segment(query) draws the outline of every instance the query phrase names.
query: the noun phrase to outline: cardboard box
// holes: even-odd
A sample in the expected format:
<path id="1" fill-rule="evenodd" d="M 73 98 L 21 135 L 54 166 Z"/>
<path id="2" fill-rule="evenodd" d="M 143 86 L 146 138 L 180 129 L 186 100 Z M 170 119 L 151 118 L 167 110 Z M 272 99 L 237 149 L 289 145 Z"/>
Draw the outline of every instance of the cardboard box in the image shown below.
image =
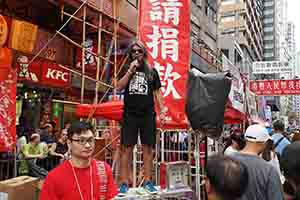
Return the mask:
<path id="1" fill-rule="evenodd" d="M 15 178 L 14 178 L 0 182 L 0 199 L 3 200 L 33 200 L 37 199 L 37 188 L 38 178 L 35 178 L 27 176 L 20 176 Z"/>

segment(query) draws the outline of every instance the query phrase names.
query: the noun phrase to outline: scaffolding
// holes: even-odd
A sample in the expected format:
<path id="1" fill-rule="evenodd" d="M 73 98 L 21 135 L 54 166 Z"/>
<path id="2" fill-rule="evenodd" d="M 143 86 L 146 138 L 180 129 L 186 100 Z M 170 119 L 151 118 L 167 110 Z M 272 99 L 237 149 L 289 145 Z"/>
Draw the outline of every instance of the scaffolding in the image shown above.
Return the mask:
<path id="1" fill-rule="evenodd" d="M 60 103 L 74 104 L 85 103 L 84 99 L 85 95 L 85 87 L 86 79 L 95 82 L 94 95 L 93 104 L 98 104 L 103 102 L 110 91 L 112 90 L 114 97 L 116 94 L 116 83 L 118 75 L 126 62 L 128 57 L 124 56 L 118 66 L 117 48 L 118 50 L 118 39 L 120 36 L 120 27 L 125 29 L 129 32 L 134 35 L 134 31 L 121 22 L 117 14 L 117 0 L 112 0 L 113 6 L 113 10 L 112 15 L 103 11 L 103 0 L 100 7 L 95 6 L 90 0 L 78 1 L 78 7 L 75 12 L 71 13 L 65 10 L 65 6 L 61 4 L 61 19 L 68 18 L 65 22 L 32 59 L 29 64 L 35 60 L 45 49 L 50 42 L 57 36 L 61 37 L 73 45 L 81 50 L 81 70 L 79 71 L 62 65 L 58 65 L 62 68 L 81 77 L 80 102 L 76 102 L 59 100 Z M 188 144 L 187 149 L 182 149 L 169 141 L 165 140 L 171 131 L 160 131 L 159 136 L 159 141 L 156 146 L 154 163 L 155 175 L 155 179 L 158 184 L 159 180 L 159 169 L 160 163 L 170 161 L 169 156 L 171 155 L 179 156 L 174 160 L 186 160 L 191 164 L 193 159 L 195 166 L 192 166 L 193 175 L 195 183 L 195 189 L 199 199 L 205 199 L 205 194 L 202 182 L 204 173 L 204 166 L 201 166 L 201 160 L 205 159 L 206 155 L 200 152 L 199 145 L 204 142 L 207 147 L 206 137 L 202 137 L 203 134 L 189 134 L 188 139 Z M 136 145 L 133 157 L 133 186 L 136 187 L 142 184 L 143 180 L 141 175 L 142 169 L 142 158 L 140 149 L 140 145 Z M 72 36 L 63 32 L 63 30 L 71 20 L 81 23 L 80 38 L 81 43 L 77 42 Z M 94 77 L 87 73 L 86 58 L 86 54 L 90 54 L 96 58 L 96 76 Z M 92 29 L 93 34 L 97 34 L 97 52 L 87 49 L 85 42 Z M 109 65 L 113 65 L 113 76 L 109 82 L 104 81 L 104 75 Z M 102 149 L 95 153 L 94 157 L 108 150 L 112 143 L 119 139 L 119 136 L 112 137 L 110 142 Z M 102 51 L 103 41 L 106 37 L 110 38 L 109 48 L 106 53 Z M 106 158 L 112 161 L 113 169 L 117 165 L 111 153 L 106 153 Z M 96 24 L 88 20 L 90 13 L 97 17 Z M 92 119 L 96 108 L 89 113 L 88 121 Z M 185 130 L 173 130 L 175 134 Z M 102 90 L 102 97 L 99 96 L 100 87 Z"/>

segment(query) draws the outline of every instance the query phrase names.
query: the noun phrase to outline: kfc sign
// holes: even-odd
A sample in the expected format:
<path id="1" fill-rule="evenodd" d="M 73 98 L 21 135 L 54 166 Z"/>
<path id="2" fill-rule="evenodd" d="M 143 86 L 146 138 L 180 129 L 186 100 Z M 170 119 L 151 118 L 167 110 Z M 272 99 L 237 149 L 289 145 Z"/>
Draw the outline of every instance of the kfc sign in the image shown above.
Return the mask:
<path id="1" fill-rule="evenodd" d="M 41 66 L 42 70 L 41 81 L 43 84 L 54 86 L 63 87 L 69 86 L 70 78 L 70 74 L 67 70 L 60 68 L 57 64 L 49 62 L 43 62 Z"/>
<path id="2" fill-rule="evenodd" d="M 68 82 L 69 74 L 68 72 L 62 72 L 62 71 L 49 68 L 48 67 L 47 75 L 46 73 L 46 78 L 56 80 L 61 80 L 65 82 Z"/>

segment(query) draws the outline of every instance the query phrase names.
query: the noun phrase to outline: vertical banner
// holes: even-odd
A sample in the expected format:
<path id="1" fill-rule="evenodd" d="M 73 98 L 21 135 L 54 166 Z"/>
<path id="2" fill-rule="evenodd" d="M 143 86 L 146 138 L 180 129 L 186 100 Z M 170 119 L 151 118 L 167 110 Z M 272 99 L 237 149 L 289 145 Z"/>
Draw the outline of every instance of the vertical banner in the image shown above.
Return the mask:
<path id="1" fill-rule="evenodd" d="M 148 59 L 150 65 L 158 71 L 162 85 L 162 92 L 165 104 L 168 109 L 167 118 L 167 122 L 173 121 L 181 123 L 185 118 L 185 102 L 186 90 L 187 74 L 190 62 L 190 0 L 145 0 L 140 1 L 139 14 L 139 32 L 141 41 L 145 44 L 149 54 Z"/>
<path id="2" fill-rule="evenodd" d="M 16 91 L 17 79 L 16 70 L 12 68 L 12 53 L 10 49 L 4 48 L 0 48 L 0 152 L 13 152 L 16 142 Z"/>
<path id="3" fill-rule="evenodd" d="M 242 113 L 245 113 L 245 92 L 244 90 L 245 86 L 244 79 L 241 74 L 241 73 L 238 68 L 231 64 L 229 60 L 223 55 L 222 59 L 223 67 L 223 71 L 230 71 L 233 77 L 232 78 L 232 85 L 231 90 L 229 95 L 229 99 L 232 107 L 238 111 Z"/>

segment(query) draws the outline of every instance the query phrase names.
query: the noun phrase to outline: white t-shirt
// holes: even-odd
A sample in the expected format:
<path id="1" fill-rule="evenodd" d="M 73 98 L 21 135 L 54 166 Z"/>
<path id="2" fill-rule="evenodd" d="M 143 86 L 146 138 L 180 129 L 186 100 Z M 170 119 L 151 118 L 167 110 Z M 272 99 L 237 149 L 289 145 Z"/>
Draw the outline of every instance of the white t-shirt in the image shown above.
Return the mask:
<path id="1" fill-rule="evenodd" d="M 238 152 L 238 151 L 231 146 L 227 147 L 224 153 L 224 155 L 228 156 L 231 155 L 232 155 Z"/>

